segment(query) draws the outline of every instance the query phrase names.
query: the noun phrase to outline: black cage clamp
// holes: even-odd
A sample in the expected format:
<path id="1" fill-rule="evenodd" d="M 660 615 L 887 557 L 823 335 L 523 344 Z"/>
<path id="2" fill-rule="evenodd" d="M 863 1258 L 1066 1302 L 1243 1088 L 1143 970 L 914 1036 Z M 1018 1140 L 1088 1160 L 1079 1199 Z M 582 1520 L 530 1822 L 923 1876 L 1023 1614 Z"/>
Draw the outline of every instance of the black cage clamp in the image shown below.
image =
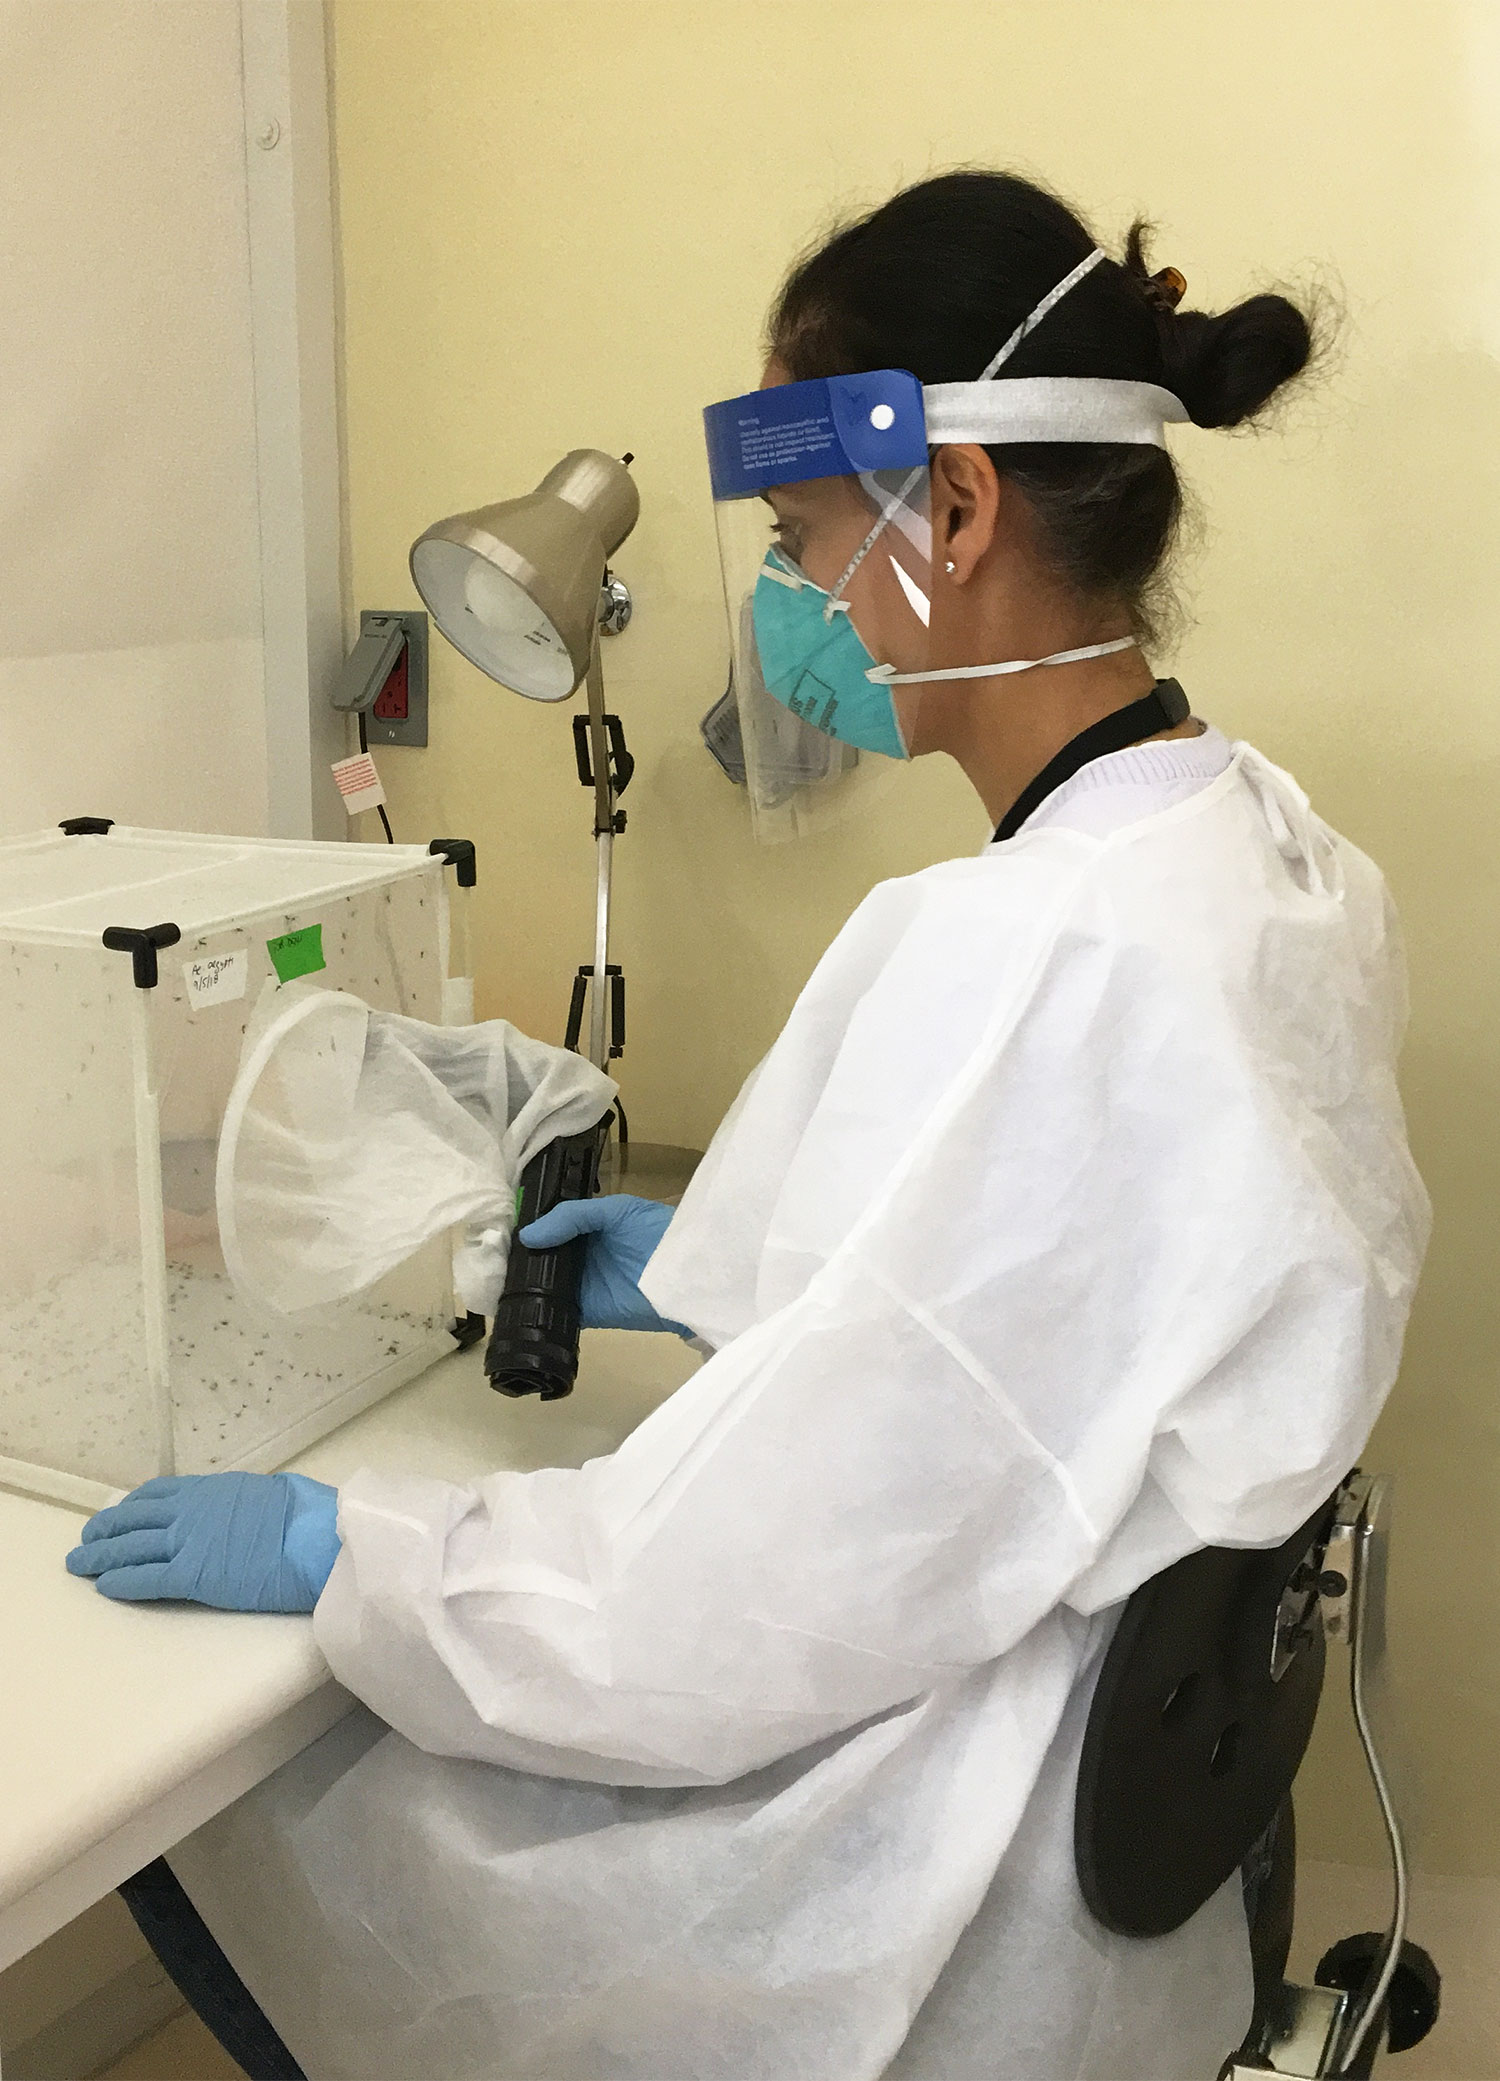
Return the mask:
<path id="1" fill-rule="evenodd" d="M 477 883 L 476 847 L 473 841 L 457 838 L 436 838 L 430 841 L 428 849 L 429 855 L 438 856 L 455 869 L 456 881 L 459 888 L 473 888 Z"/>
<path id="2" fill-rule="evenodd" d="M 605 966 L 605 987 L 609 994 L 610 1036 L 608 1050 L 609 1060 L 623 1055 L 626 1037 L 625 983 L 621 966 L 612 963 Z M 564 1042 L 566 1050 L 577 1053 L 581 1036 L 586 995 L 595 973 L 592 963 L 578 967 L 573 983 Z"/>
<path id="3" fill-rule="evenodd" d="M 622 721 L 617 715 L 605 714 L 600 719 L 608 738 L 608 781 L 612 795 L 618 797 L 624 793 L 635 772 L 635 759 L 627 748 Z M 585 714 L 577 714 L 573 719 L 575 754 L 580 784 L 591 791 L 596 785 L 590 746 L 590 718 Z M 623 811 L 615 810 L 613 816 L 613 831 L 618 834 L 626 829 L 626 819 Z"/>
<path id="4" fill-rule="evenodd" d="M 176 923 L 164 922 L 148 928 L 110 927 L 102 933 L 102 943 L 107 950 L 131 953 L 133 965 L 133 980 L 136 988 L 146 990 L 155 988 L 159 982 L 158 951 L 178 943 L 182 935 Z"/>

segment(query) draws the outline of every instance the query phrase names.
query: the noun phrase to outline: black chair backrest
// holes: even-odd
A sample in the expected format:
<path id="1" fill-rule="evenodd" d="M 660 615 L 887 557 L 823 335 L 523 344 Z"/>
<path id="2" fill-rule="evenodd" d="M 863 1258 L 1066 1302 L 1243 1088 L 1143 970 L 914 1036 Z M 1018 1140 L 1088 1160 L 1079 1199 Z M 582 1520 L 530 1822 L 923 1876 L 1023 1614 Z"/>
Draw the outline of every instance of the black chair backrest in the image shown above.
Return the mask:
<path id="1" fill-rule="evenodd" d="M 1100 1923 L 1122 1934 L 1149 1938 L 1176 1929 L 1204 1904 L 1240 1865 L 1281 1808 L 1304 1756 L 1319 1705 L 1325 1652 L 1316 1581 L 1335 1501 L 1331 1500 L 1274 1550 L 1206 1549 L 1188 1555 L 1136 1590 L 1125 1607 L 1098 1680 L 1082 1749 L 1075 1809 L 1075 1860 L 1083 1898 Z"/>

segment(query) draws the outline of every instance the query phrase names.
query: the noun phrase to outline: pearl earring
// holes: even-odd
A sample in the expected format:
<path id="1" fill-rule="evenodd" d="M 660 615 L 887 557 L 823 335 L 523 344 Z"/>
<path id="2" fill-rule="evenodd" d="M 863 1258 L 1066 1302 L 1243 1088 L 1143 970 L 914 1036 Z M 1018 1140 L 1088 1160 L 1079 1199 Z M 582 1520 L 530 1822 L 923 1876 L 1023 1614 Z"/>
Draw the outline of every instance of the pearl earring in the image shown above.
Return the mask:
<path id="1" fill-rule="evenodd" d="M 955 571 L 956 567 L 955 563 L 950 560 L 945 563 L 945 569 L 947 573 L 951 574 Z"/>

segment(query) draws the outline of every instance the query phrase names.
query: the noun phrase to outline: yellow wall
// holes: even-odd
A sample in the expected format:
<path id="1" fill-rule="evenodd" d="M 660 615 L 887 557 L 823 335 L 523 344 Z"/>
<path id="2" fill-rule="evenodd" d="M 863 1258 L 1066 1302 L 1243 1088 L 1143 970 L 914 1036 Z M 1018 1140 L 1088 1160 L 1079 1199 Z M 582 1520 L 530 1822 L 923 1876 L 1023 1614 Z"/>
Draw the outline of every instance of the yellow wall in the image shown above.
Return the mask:
<path id="1" fill-rule="evenodd" d="M 336 112 L 346 309 L 352 606 L 411 602 L 406 546 L 431 518 L 526 488 L 569 446 L 636 451 L 643 519 L 619 558 L 639 619 L 607 653 L 608 687 L 640 760 L 618 865 L 619 951 L 631 983 L 632 1040 L 622 1079 L 637 1134 L 702 1143 L 843 917 L 873 881 L 977 844 L 984 826 L 955 771 L 926 761 L 869 824 L 794 852 L 758 853 L 737 800 L 696 741 L 696 721 L 723 685 L 727 644 L 697 411 L 755 380 L 760 319 L 785 262 L 834 215 L 961 160 L 1031 169 L 1079 201 L 1108 240 L 1142 210 L 1161 224 L 1158 258 L 1186 272 L 1193 302 L 1224 303 L 1274 275 L 1334 277 L 1349 309 L 1341 364 L 1271 438 L 1182 433 L 1176 447 L 1207 514 L 1206 550 L 1187 573 L 1196 622 L 1174 662 L 1201 711 L 1297 771 L 1321 809 L 1385 865 L 1407 920 L 1416 1011 L 1407 1069 L 1413 1132 L 1439 1219 L 1404 1382 L 1374 1455 L 1401 1475 L 1403 1693 L 1429 1784 L 1419 1848 L 1430 1869 L 1500 1873 L 1497 1364 L 1496 1237 L 1500 916 L 1494 566 L 1500 543 L 1500 122 L 1500 31 L 1492 0 L 1273 0 L 1253 9 L 1171 0 L 335 0 Z M 468 833 L 480 842 L 480 1008 L 558 1037 L 571 969 L 591 951 L 588 807 L 573 774 L 567 715 L 502 694 L 436 641 L 432 749 L 383 758 L 400 835 Z M 1372 1855 L 1336 1785 L 1340 1746 L 1323 1745 L 1307 1820 L 1315 1848 Z"/>

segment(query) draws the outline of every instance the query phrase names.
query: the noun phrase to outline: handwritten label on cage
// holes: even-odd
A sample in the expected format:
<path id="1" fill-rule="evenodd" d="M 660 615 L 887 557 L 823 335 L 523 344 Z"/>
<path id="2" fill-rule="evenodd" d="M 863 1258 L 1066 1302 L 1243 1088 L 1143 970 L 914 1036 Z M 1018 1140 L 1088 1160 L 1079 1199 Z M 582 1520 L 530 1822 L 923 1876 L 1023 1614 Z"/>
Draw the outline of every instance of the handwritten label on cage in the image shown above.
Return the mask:
<path id="1" fill-rule="evenodd" d="M 351 816 L 384 804 L 386 797 L 372 757 L 366 751 L 333 763 L 331 770 L 343 799 L 347 813 Z"/>
<path id="2" fill-rule="evenodd" d="M 203 957 L 185 964 L 184 975 L 190 1009 L 197 1010 L 214 1004 L 238 1001 L 245 996 L 248 986 L 249 964 L 247 949 L 240 949 L 222 954 Z"/>
<path id="3" fill-rule="evenodd" d="M 266 944 L 268 953 L 281 983 L 325 969 L 327 965 L 322 946 L 322 925 L 317 924 L 270 939 Z"/>

